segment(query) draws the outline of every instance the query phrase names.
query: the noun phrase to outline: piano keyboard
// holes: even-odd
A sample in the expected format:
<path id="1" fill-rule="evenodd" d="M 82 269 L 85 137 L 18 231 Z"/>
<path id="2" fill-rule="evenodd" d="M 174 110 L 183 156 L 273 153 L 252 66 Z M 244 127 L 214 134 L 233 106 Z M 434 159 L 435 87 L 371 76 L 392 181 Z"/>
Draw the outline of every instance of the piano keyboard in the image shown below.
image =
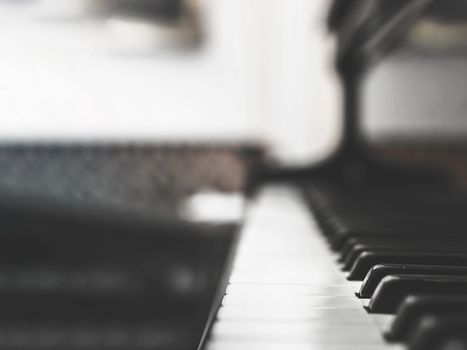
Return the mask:
<path id="1" fill-rule="evenodd" d="M 345 274 L 336 267 L 335 257 L 329 252 L 316 224 L 299 193 L 286 188 L 268 188 L 262 192 L 250 206 L 227 290 L 205 349 L 212 350 L 260 349 L 286 349 L 290 350 L 315 349 L 349 350 L 354 349 L 388 349 L 371 317 L 365 312 L 359 299 L 355 297 L 352 285 L 345 279 Z"/>
<path id="2" fill-rule="evenodd" d="M 305 196 L 291 188 L 271 187 L 262 191 L 250 205 L 229 283 L 205 348 L 209 350 L 267 349 L 320 349 L 345 350 L 360 349 L 467 350 L 467 285 L 466 240 L 459 229 L 463 221 L 462 212 L 465 201 L 461 196 L 419 191 L 374 191 L 352 197 L 324 187 L 308 188 Z M 311 215 L 305 199 L 310 200 L 314 215 Z"/>

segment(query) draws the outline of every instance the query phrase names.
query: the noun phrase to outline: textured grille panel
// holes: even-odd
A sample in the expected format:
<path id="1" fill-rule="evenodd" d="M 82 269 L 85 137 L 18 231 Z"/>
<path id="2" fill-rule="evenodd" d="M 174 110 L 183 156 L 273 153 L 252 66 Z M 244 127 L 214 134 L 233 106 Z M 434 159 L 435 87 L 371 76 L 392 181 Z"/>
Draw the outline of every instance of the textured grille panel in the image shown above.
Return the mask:
<path id="1" fill-rule="evenodd" d="M 248 165 L 255 152 L 237 147 L 154 145 L 5 145 L 0 148 L 0 192 L 9 194 L 33 197 L 76 206 L 92 207 L 144 214 L 176 215 L 176 208 L 184 197 L 198 190 L 206 188 L 230 192 L 240 191 L 244 189 Z"/>

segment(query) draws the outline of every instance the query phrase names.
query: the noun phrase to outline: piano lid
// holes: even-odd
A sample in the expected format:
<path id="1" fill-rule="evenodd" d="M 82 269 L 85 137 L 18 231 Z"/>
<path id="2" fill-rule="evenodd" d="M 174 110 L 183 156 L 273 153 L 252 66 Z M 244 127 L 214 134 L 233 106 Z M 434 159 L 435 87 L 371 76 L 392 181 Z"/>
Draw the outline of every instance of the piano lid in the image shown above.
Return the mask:
<path id="1" fill-rule="evenodd" d="M 365 67 L 381 58 L 392 49 L 402 47 L 407 50 L 421 50 L 438 53 L 442 51 L 444 54 L 462 51 L 466 49 L 467 43 L 466 35 L 467 29 L 467 4 L 461 0 L 444 1 L 430 0 L 395 0 L 391 1 L 377 0 L 351 0 L 347 1 L 335 0 L 330 7 L 328 18 L 328 26 L 330 31 L 335 33 L 338 39 L 338 49 L 337 60 L 339 64 L 355 69 L 361 67 Z"/>
<path id="2" fill-rule="evenodd" d="M 337 61 L 339 69 L 361 69 L 380 59 L 392 48 L 399 44 L 416 21 L 429 7 L 433 0 L 395 0 L 391 1 L 377 0 L 354 0 L 350 1 L 336 1 L 331 5 L 328 22 L 331 31 L 336 32 L 338 41 L 337 48 Z"/>
<path id="3" fill-rule="evenodd" d="M 467 5 L 465 1 L 417 0 L 396 0 L 392 1 L 376 0 L 335 0 L 330 5 L 327 24 L 336 41 L 336 67 L 341 77 L 344 97 L 343 135 L 340 148 L 332 161 L 333 169 L 344 173 L 349 169 L 345 164 L 358 164 L 361 173 L 366 173 L 365 178 L 374 177 L 375 170 L 379 168 L 380 177 L 391 179 L 406 175 L 396 174 L 383 165 L 389 158 L 399 164 L 404 161 L 408 167 L 417 168 L 422 163 L 429 163 L 439 169 L 455 169 L 458 174 L 467 173 L 466 150 L 467 123 L 464 117 L 467 108 L 465 104 L 467 87 L 463 82 L 467 81 L 466 66 Z"/>

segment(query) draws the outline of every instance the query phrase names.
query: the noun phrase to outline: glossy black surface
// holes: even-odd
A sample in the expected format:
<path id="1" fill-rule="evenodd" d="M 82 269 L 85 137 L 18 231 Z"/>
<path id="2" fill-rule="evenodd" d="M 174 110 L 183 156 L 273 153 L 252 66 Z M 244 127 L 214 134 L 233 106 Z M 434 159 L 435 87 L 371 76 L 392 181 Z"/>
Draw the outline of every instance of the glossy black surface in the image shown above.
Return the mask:
<path id="1" fill-rule="evenodd" d="M 429 313 L 422 317 L 415 326 L 413 334 L 407 344 L 409 350 L 446 350 L 453 349 L 460 350 L 467 349 L 467 326 L 467 317 L 463 314 L 455 314 L 443 316 L 437 316 Z"/>
<path id="2" fill-rule="evenodd" d="M 453 315 L 467 315 L 467 297 L 464 295 L 453 295 L 445 296 L 420 294 L 422 295 L 412 295 L 406 298 L 399 307 L 395 318 L 390 329 L 386 334 L 387 339 L 394 341 L 407 341 L 414 331 L 414 329 L 421 318 L 428 314 L 438 317 L 443 317 Z"/>
<path id="3" fill-rule="evenodd" d="M 382 279 L 389 275 L 414 274 L 440 275 L 445 276 L 467 276 L 467 267 L 453 266 L 420 265 L 392 264 L 380 264 L 372 267 L 363 281 L 363 282 L 357 295 L 361 298 L 371 298 L 375 290 L 378 286 Z"/>
<path id="4" fill-rule="evenodd" d="M 458 294 L 463 294 L 467 293 L 467 276 L 460 277 L 458 276 L 444 276 L 423 274 L 417 275 L 395 275 L 397 274 L 384 277 L 376 289 L 372 297 L 368 306 L 368 310 L 373 313 L 394 313 L 406 297 L 412 294 L 432 294 L 448 296 Z"/>
<path id="5" fill-rule="evenodd" d="M 370 251 L 362 254 L 355 262 L 351 268 L 348 275 L 348 280 L 354 281 L 363 280 L 372 267 L 379 264 L 392 264 L 396 263 L 403 264 L 429 265 L 452 266 L 463 266 L 467 267 L 467 252 L 457 252 L 453 253 L 449 252 L 431 252 L 409 251 L 400 252 L 398 251 L 375 252 Z"/>

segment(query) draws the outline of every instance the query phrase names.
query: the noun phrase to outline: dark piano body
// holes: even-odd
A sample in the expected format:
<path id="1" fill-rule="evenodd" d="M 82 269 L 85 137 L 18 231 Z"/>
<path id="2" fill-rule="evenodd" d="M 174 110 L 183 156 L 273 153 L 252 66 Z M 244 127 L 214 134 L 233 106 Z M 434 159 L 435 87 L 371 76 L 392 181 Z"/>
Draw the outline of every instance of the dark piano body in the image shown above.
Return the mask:
<path id="1" fill-rule="evenodd" d="M 0 220 L 1 224 L 0 249 L 0 349 L 167 349 L 180 350 L 197 348 L 213 305 L 217 302 L 219 286 L 224 285 L 232 249 L 235 245 L 239 221 L 196 222 L 188 219 L 180 209 L 193 194 L 207 188 L 223 193 L 237 192 L 244 187 L 244 165 L 255 154 L 248 149 L 206 145 L 96 144 L 92 145 L 34 144 L 4 144 L 0 151 Z"/>
<path id="2" fill-rule="evenodd" d="M 239 224 L 197 224 L 185 222 L 174 214 L 181 195 L 194 192 L 203 182 L 193 184 L 193 169 L 205 170 L 215 160 L 220 168 L 230 165 L 206 150 L 194 155 L 185 149 L 177 149 L 173 156 L 189 158 L 188 165 L 164 161 L 168 150 L 155 147 L 6 145 L 0 151 L 0 183 L 3 193 L 0 208 L 0 349 L 200 349 L 208 345 L 209 333 L 225 289 Z M 226 185 L 227 189 L 243 189 L 250 197 L 267 185 L 279 183 L 300 189 L 331 247 L 337 253 L 350 281 L 364 281 L 357 295 L 368 299 L 367 312 L 397 315 L 391 328 L 380 336 L 414 350 L 467 349 L 467 197 L 462 187 L 466 168 L 462 142 L 445 148 L 444 143 L 426 144 L 421 148 L 415 143 L 367 143 L 362 133 L 361 105 L 365 78 L 372 69 L 399 50 L 416 51 L 418 55 L 462 55 L 462 35 L 457 35 L 467 17 L 467 3 L 459 0 L 334 0 L 331 6 L 328 25 L 337 38 L 336 64 L 344 91 L 344 124 L 341 144 L 335 153 L 324 161 L 306 168 L 286 169 L 267 166 L 250 152 L 244 164 L 250 169 L 246 186 Z M 442 33 L 456 37 L 449 48 L 417 47 L 417 37 L 430 44 L 437 31 L 423 32 L 422 21 L 432 21 Z M 137 186 L 141 178 L 148 187 L 159 181 L 163 184 L 154 198 L 147 198 L 148 188 Z M 172 181 L 181 173 L 182 193 L 170 193 L 177 187 Z M 222 182 L 216 174 L 210 181 L 223 188 Z M 138 169 L 137 164 L 156 164 L 150 169 Z M 128 182 L 134 172 L 140 175 L 135 183 Z M 222 157 L 232 157 L 231 153 L 222 151 Z M 203 158 L 205 151 L 213 157 Z"/>

